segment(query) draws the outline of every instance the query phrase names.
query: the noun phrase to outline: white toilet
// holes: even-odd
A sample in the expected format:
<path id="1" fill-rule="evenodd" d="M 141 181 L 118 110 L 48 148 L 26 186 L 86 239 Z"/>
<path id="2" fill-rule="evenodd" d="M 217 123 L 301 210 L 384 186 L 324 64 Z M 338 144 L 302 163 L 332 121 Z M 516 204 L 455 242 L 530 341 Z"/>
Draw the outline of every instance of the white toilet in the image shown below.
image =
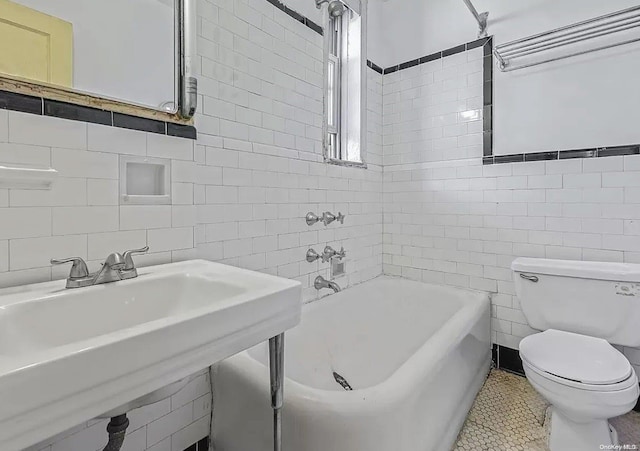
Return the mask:
<path id="1" fill-rule="evenodd" d="M 616 263 L 586 262 L 525 258 L 517 258 L 512 264 L 516 292 L 524 314 L 531 327 L 544 331 L 524 338 L 520 344 L 520 353 L 527 378 L 534 388 L 552 405 L 551 430 L 549 445 L 551 451 L 586 451 L 606 449 L 612 445 L 619 445 L 616 430 L 609 424 L 608 419 L 627 413 L 634 407 L 640 393 L 637 377 L 628 359 L 610 344 L 634 347 L 640 346 L 640 265 Z"/>

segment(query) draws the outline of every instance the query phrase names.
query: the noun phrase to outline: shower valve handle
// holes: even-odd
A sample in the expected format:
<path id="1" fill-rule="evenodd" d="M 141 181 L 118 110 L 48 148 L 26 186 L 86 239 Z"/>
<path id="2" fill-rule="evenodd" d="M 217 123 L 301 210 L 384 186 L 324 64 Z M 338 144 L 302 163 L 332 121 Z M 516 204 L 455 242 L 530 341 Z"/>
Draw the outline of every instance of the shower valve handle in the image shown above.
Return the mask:
<path id="1" fill-rule="evenodd" d="M 331 223 L 337 219 L 337 217 L 333 214 L 329 212 L 324 212 L 323 217 L 322 215 L 322 220 L 325 226 L 329 225 Z"/>

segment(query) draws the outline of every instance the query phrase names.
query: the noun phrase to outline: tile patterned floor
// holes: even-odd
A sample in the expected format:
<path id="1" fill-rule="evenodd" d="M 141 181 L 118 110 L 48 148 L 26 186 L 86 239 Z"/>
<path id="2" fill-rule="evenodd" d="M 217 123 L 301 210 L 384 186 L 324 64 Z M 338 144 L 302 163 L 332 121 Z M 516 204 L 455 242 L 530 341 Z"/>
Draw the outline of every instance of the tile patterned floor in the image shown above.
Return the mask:
<path id="1" fill-rule="evenodd" d="M 498 370 L 492 370 L 482 389 L 477 397 L 455 445 L 453 451 L 547 451 L 547 427 L 548 423 L 545 419 L 548 405 L 537 393 L 524 377 Z M 611 421 L 618 431 L 621 444 L 633 444 L 640 445 L 640 413 L 632 412 Z"/>

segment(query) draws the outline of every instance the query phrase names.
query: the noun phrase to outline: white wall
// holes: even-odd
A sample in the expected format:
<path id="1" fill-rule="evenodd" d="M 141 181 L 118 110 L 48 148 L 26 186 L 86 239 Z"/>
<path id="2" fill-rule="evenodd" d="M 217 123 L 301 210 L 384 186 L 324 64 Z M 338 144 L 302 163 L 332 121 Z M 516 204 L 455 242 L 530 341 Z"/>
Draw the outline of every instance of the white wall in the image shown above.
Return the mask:
<path id="1" fill-rule="evenodd" d="M 640 142 L 640 130 L 637 125 L 640 115 L 637 105 L 640 101 L 640 92 L 635 75 L 640 69 L 640 43 L 556 63 L 543 65 L 533 69 L 503 73 L 496 67 L 494 73 L 494 154 L 503 154 L 632 144 Z M 477 25 L 462 0 L 389 0 L 371 4 L 384 18 L 384 39 L 370 51 L 370 59 L 384 67 L 407 61 L 476 39 Z M 580 1 L 576 0 L 532 0 L 513 2 L 494 0 L 477 0 L 473 2 L 479 11 L 489 11 L 489 34 L 494 35 L 496 44 L 502 43 L 635 5 L 635 1 L 623 0 L 604 2 L 597 0 Z"/>
<path id="2" fill-rule="evenodd" d="M 174 100 L 174 20 L 173 7 L 158 0 L 105 0 L 87 2 L 83 0 L 15 0 L 21 4 L 72 23 L 74 36 L 74 88 L 79 90 L 125 101 L 159 108 L 162 103 Z"/>
<path id="3" fill-rule="evenodd" d="M 384 232 L 383 243 L 384 272 L 427 282 L 492 292 L 492 335 L 494 343 L 517 349 L 522 338 L 534 332 L 528 325 L 515 295 L 510 264 L 516 257 L 529 257 L 639 263 L 640 259 L 639 197 L 640 177 L 640 155 L 488 165 L 482 165 L 482 115 L 468 122 L 455 111 L 473 111 L 482 97 L 481 74 L 481 49 L 476 49 L 384 76 L 383 147 Z M 624 352 L 636 369 L 640 371 L 640 349 L 626 348 Z M 533 113 L 544 114 L 532 105 Z"/>

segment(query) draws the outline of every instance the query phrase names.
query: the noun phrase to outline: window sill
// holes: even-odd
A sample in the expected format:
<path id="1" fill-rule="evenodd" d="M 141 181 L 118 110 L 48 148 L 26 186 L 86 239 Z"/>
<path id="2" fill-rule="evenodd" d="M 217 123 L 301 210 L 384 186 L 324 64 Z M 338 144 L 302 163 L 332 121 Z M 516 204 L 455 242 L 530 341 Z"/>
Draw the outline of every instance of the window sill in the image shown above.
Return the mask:
<path id="1" fill-rule="evenodd" d="M 367 169 L 367 165 L 366 162 L 354 162 L 345 160 L 341 160 L 329 158 L 325 158 L 325 163 L 335 165 L 347 167 L 359 168 L 363 169 Z"/>

